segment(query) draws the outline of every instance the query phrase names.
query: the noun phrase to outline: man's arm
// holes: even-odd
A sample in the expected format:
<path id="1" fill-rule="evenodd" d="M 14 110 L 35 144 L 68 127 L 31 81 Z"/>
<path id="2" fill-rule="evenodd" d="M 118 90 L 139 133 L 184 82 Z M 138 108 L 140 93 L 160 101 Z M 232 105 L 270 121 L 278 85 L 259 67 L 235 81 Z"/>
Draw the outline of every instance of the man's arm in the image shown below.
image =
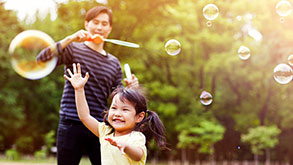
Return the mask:
<path id="1" fill-rule="evenodd" d="M 40 61 L 45 62 L 51 59 L 56 55 L 57 55 L 58 50 L 60 51 L 66 48 L 70 43 L 75 42 L 82 42 L 86 40 L 90 33 L 84 30 L 80 30 L 75 33 L 66 37 L 62 40 L 55 44 L 46 48 L 47 49 L 42 50 L 37 57 L 37 61 Z M 57 44 L 59 43 L 60 45 Z"/>
<path id="2" fill-rule="evenodd" d="M 88 32 L 84 30 L 80 30 L 75 33 L 71 35 L 64 38 L 63 40 L 59 41 L 61 45 L 62 50 L 63 49 L 71 43 L 74 42 L 80 42 L 87 41 L 85 40 L 89 37 L 86 36 L 89 36 L 89 32 Z"/>

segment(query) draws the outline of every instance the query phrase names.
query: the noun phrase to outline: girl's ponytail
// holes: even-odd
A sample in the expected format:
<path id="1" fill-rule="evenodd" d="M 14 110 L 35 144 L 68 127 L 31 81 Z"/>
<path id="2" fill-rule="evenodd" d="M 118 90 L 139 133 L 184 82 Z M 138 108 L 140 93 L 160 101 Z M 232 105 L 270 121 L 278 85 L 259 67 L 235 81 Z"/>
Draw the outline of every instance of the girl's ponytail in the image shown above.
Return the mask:
<path id="1" fill-rule="evenodd" d="M 141 132 L 142 131 L 146 136 L 147 140 L 149 140 L 153 138 L 155 139 L 155 141 L 161 148 L 168 149 L 166 146 L 166 141 L 165 128 L 162 122 L 156 112 L 148 110 L 146 110 L 146 116 L 137 126 L 138 129 L 139 127 Z"/>

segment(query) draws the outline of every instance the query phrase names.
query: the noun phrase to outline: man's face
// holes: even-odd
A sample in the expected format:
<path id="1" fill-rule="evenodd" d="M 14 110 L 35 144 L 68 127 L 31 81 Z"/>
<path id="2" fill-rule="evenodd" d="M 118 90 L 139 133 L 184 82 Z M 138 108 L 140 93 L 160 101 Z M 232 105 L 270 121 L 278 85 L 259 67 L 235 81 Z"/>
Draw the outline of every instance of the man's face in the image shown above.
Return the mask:
<path id="1" fill-rule="evenodd" d="M 88 22 L 86 20 L 85 24 L 85 27 L 88 32 L 92 35 L 98 34 L 104 37 L 105 38 L 107 38 L 110 33 L 112 29 L 112 28 L 109 21 L 109 15 L 105 13 L 101 13 L 94 18 Z"/>

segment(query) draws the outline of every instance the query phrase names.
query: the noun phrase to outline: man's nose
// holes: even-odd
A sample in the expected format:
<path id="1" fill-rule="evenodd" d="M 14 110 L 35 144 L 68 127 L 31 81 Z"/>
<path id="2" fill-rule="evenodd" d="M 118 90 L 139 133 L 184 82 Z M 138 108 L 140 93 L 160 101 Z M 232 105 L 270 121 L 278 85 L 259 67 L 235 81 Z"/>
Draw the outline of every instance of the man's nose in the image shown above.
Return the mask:
<path id="1" fill-rule="evenodd" d="M 100 30 L 102 29 L 102 24 L 100 23 L 96 25 L 96 28 Z"/>

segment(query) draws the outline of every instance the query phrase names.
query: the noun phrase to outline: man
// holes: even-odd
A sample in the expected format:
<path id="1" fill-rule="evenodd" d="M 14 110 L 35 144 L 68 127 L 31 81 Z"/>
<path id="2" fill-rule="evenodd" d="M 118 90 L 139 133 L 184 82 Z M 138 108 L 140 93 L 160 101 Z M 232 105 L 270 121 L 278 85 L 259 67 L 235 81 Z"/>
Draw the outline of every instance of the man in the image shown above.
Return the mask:
<path id="1" fill-rule="evenodd" d="M 91 75 L 85 88 L 86 98 L 92 115 L 99 121 L 103 121 L 104 112 L 107 108 L 107 100 L 110 93 L 119 86 L 123 85 L 121 81 L 123 76 L 120 63 L 118 59 L 104 50 L 104 42 L 96 43 L 90 41 L 86 41 L 89 36 L 99 35 L 106 39 L 112 30 L 112 11 L 103 6 L 97 6 L 88 11 L 85 18 L 85 30 L 80 30 L 73 34 L 66 37 L 55 45 L 57 46 L 58 65 L 65 64 L 65 71 L 72 68 L 72 63 L 80 63 L 82 67 L 82 76 L 87 72 Z M 60 118 L 57 135 L 57 157 L 58 165 L 78 165 L 85 149 L 93 165 L 101 164 L 100 155 L 100 144 L 98 138 L 85 127 L 79 119 L 76 108 L 75 101 L 75 95 L 74 90 L 69 81 L 66 80 L 61 101 Z M 45 61 L 51 59 L 53 54 L 49 47 L 39 54 L 37 60 L 40 61 Z M 128 87 L 138 87 L 138 80 L 133 74 L 131 80 L 123 79 Z"/>

